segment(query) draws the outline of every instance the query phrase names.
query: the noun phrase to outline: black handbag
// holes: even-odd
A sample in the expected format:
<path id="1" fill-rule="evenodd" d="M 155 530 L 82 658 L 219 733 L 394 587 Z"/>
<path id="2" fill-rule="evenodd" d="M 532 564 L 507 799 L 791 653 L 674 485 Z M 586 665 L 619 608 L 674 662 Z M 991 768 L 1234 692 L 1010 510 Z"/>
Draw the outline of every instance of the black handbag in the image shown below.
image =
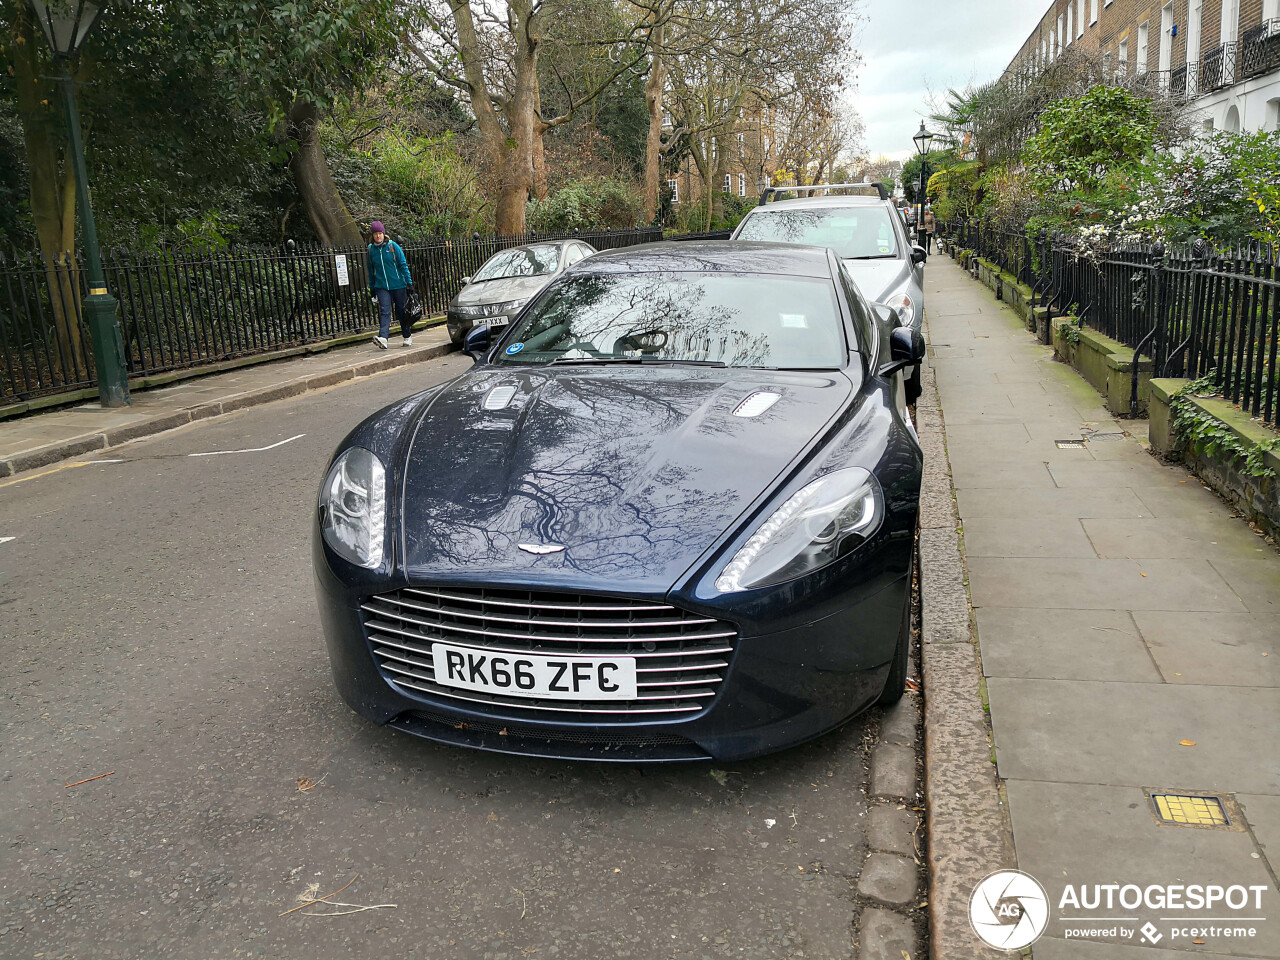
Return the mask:
<path id="1" fill-rule="evenodd" d="M 415 289 L 410 288 L 407 293 L 405 303 L 405 314 L 410 322 L 415 323 L 421 320 L 424 314 L 424 307 L 420 296 Z"/>

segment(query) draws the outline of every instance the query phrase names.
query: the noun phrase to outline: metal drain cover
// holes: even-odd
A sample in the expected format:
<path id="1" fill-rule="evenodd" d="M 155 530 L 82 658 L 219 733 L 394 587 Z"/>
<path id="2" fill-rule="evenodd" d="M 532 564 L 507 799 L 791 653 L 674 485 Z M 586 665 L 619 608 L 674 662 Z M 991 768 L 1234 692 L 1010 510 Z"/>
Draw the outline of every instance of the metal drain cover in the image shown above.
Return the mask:
<path id="1" fill-rule="evenodd" d="M 1088 439 L 1091 442 L 1120 441 L 1126 438 L 1126 433 L 1121 432 L 1117 433 L 1097 433 L 1091 434 Z"/>
<path id="2" fill-rule="evenodd" d="M 1205 793 L 1148 790 L 1154 816 L 1161 824 L 1233 830 L 1243 830 L 1242 815 L 1231 796 Z"/>
<path id="3" fill-rule="evenodd" d="M 1061 449 L 1085 449 L 1085 440 L 1081 439 L 1065 439 L 1055 441 L 1056 446 Z"/>

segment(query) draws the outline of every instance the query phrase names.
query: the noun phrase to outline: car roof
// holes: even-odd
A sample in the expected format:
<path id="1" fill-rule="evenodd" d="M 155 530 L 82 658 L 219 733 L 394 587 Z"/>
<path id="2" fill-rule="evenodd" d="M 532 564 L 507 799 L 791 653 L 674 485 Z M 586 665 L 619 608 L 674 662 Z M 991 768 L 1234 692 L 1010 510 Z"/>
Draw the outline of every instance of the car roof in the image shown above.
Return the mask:
<path id="1" fill-rule="evenodd" d="M 823 247 L 772 242 L 740 241 L 666 241 L 639 245 L 599 252 L 570 269 L 575 273 L 611 274 L 633 272 L 670 272 L 780 274 L 829 279 L 832 275 L 827 249 Z"/>
<path id="2" fill-rule="evenodd" d="M 510 247 L 504 247 L 494 253 L 494 255 L 514 250 L 525 250 L 533 247 L 548 246 L 562 247 L 569 243 L 582 243 L 588 245 L 586 241 L 575 238 L 549 239 L 532 241 L 526 244 Z"/>
<path id="3" fill-rule="evenodd" d="M 805 208 L 860 207 L 893 205 L 891 200 L 882 200 L 876 197 L 857 195 L 845 196 L 804 197 L 773 201 L 755 208 L 749 213 L 754 214 L 764 213 L 776 209 Z"/>

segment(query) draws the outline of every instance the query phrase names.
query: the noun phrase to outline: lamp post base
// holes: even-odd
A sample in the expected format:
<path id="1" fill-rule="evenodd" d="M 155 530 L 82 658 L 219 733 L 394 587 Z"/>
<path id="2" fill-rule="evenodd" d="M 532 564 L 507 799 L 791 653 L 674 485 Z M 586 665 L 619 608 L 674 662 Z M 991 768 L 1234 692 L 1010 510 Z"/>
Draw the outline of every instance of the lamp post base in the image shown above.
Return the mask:
<path id="1" fill-rule="evenodd" d="M 98 382 L 100 401 L 104 407 L 117 407 L 130 405 L 128 382 L 123 342 L 117 318 L 117 300 L 108 293 L 94 293 L 85 296 L 82 302 L 83 314 L 91 334 L 95 366 Z"/>

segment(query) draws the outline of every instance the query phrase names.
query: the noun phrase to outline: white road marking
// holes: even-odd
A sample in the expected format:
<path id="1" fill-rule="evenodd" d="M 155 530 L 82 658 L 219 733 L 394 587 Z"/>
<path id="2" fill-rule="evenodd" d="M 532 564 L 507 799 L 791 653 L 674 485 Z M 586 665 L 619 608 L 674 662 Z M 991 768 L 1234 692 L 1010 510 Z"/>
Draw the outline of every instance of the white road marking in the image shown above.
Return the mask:
<path id="1" fill-rule="evenodd" d="M 294 436 L 270 445 L 257 448 L 251 448 L 192 453 L 188 454 L 188 457 L 200 457 L 213 456 L 227 454 L 235 454 L 267 451 L 301 438 L 306 434 L 299 434 Z"/>
<path id="2" fill-rule="evenodd" d="M 8 537 L 0 537 L 0 544 L 7 543 L 17 538 L 10 536 Z"/>

